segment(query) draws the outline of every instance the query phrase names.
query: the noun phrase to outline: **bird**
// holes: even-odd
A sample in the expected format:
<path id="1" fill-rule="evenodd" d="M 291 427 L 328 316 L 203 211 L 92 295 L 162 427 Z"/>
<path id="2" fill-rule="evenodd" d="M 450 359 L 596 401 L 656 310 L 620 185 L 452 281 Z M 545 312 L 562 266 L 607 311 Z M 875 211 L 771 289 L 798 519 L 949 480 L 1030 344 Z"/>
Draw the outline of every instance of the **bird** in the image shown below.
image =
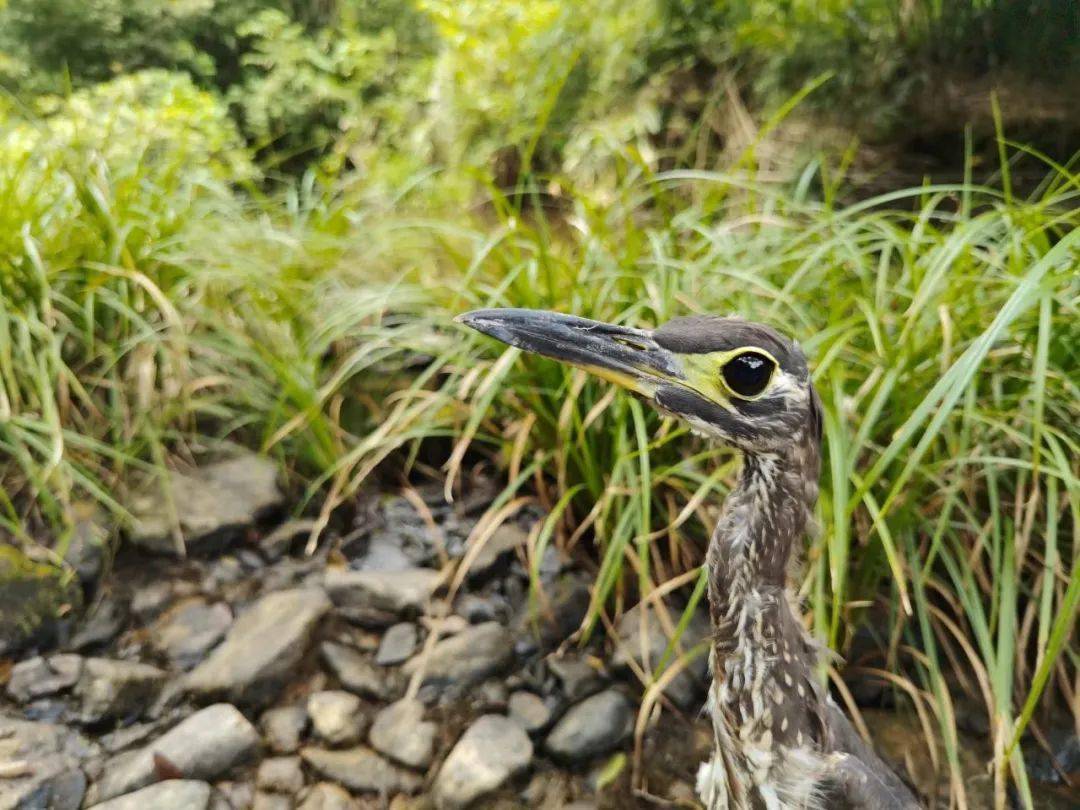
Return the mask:
<path id="1" fill-rule="evenodd" d="M 468 311 L 455 320 L 511 346 L 574 366 L 628 390 L 664 414 L 685 421 L 695 433 L 739 451 L 743 460 L 738 479 L 726 499 L 706 552 L 707 594 L 712 631 L 709 663 L 712 679 L 705 706 L 713 725 L 713 756 L 697 770 L 697 792 L 707 810 L 916 810 L 921 806 L 910 789 L 857 732 L 817 675 L 826 650 L 803 626 L 794 589 L 803 535 L 813 523 L 821 467 L 822 403 L 812 383 L 807 358 L 798 344 L 772 327 L 737 317 L 691 315 L 674 318 L 653 329 L 635 328 L 544 310 L 499 308 Z"/>

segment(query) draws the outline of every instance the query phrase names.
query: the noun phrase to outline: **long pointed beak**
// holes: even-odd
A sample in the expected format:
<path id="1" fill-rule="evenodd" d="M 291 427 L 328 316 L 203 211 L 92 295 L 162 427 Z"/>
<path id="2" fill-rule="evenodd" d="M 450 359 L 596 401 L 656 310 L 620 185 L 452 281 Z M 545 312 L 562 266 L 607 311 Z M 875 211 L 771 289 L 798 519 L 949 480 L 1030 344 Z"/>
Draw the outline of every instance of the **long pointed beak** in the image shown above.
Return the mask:
<path id="1" fill-rule="evenodd" d="M 678 359 L 654 341 L 650 331 L 613 325 L 550 311 L 506 308 L 478 310 L 460 315 L 454 320 L 510 345 L 573 365 L 645 396 L 652 397 L 659 385 L 684 380 Z"/>

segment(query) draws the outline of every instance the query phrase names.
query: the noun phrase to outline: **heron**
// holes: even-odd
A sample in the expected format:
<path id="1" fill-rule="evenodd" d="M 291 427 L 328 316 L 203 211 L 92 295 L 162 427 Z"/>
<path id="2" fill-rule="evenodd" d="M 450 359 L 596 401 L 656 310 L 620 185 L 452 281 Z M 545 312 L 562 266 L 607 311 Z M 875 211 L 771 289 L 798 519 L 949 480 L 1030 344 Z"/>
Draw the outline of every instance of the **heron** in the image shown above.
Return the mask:
<path id="1" fill-rule="evenodd" d="M 818 494 L 822 435 L 822 405 L 811 381 L 807 360 L 799 345 L 769 326 L 735 317 L 696 315 L 675 318 L 652 330 L 611 324 L 560 313 L 526 309 L 479 309 L 459 316 L 458 321 L 503 343 L 575 366 L 625 388 L 662 412 L 687 422 L 693 431 L 738 451 L 743 459 L 738 481 L 727 496 L 706 553 L 707 593 L 712 630 L 710 660 L 712 679 L 706 704 L 714 732 L 714 755 L 697 770 L 697 791 L 707 810 L 816 810 L 824 807 L 857 810 L 917 810 L 920 806 L 912 792 L 856 731 L 817 675 L 826 649 L 803 628 L 792 583 L 796 578 L 801 538 L 811 523 Z"/>

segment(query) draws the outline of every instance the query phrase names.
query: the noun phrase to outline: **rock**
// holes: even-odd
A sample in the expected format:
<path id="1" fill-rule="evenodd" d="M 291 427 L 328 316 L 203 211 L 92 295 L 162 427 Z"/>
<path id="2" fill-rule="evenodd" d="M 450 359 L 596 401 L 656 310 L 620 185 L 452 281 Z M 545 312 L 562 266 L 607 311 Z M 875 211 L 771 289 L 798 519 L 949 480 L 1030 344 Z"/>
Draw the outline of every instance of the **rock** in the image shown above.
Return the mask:
<path id="1" fill-rule="evenodd" d="M 102 647 L 112 642 L 121 631 L 128 618 L 128 609 L 123 603 L 108 595 L 95 605 L 83 618 L 76 630 L 75 634 L 67 645 L 68 649 L 79 652 Z"/>
<path id="2" fill-rule="evenodd" d="M 581 574 L 562 574 L 549 586 L 545 586 L 543 598 L 536 600 L 526 600 L 514 622 L 515 634 L 519 639 L 516 651 L 519 657 L 527 657 L 540 651 L 554 649 L 579 628 L 587 612 L 591 600 L 589 583 Z"/>
<path id="3" fill-rule="evenodd" d="M 415 651 L 418 643 L 418 631 L 416 625 L 411 623 L 398 623 L 388 629 L 382 639 L 375 657 L 375 663 L 381 666 L 391 666 L 405 662 Z"/>
<path id="4" fill-rule="evenodd" d="M 202 466 L 189 472 L 169 471 L 165 482 L 150 481 L 142 486 L 129 508 L 133 518 L 130 534 L 131 543 L 155 552 L 170 554 L 177 553 L 171 531 L 174 513 L 189 552 L 205 551 L 228 544 L 244 529 L 281 505 L 282 494 L 277 485 L 277 465 L 270 460 L 250 453 L 244 453 L 232 458 Z"/>
<path id="5" fill-rule="evenodd" d="M 633 724 L 633 712 L 626 698 L 618 691 L 610 689 L 593 696 L 571 707 L 555 725 L 545 740 L 545 748 L 553 757 L 569 762 L 579 762 L 584 759 L 606 753 L 618 747 L 630 732 Z"/>
<path id="6" fill-rule="evenodd" d="M 664 630 L 654 609 L 640 604 L 623 613 L 616 626 L 617 640 L 612 662 L 615 667 L 628 668 L 632 661 L 645 671 L 651 672 L 658 666 L 669 644 L 670 636 Z M 664 692 L 675 704 L 684 709 L 697 708 L 704 696 L 708 675 L 707 654 L 698 656 L 668 684 Z M 700 608 L 693 615 L 671 660 L 681 651 L 688 650 L 711 635 L 711 625 L 706 611 Z M 678 623 L 680 614 L 677 609 L 671 612 L 673 622 Z"/>
<path id="7" fill-rule="evenodd" d="M 486 577 L 500 563 L 512 556 L 516 550 L 525 546 L 529 535 L 519 525 L 512 523 L 504 523 L 498 527 L 488 540 L 480 549 L 469 568 L 468 575 L 471 579 L 477 580 Z"/>
<path id="8" fill-rule="evenodd" d="M 383 534 L 369 538 L 365 551 L 357 566 L 358 570 L 371 571 L 401 571 L 415 568 L 417 564 L 426 561 L 426 558 L 417 559 L 415 555 L 411 556 L 400 547 L 393 537 Z"/>
<path id="9" fill-rule="evenodd" d="M 155 764 L 155 755 L 166 762 L 186 778 L 212 780 L 251 757 L 257 749 L 260 741 L 256 730 L 234 706 L 216 703 L 187 718 L 156 741 L 138 750 L 118 755 L 107 762 L 102 775 L 92 788 L 93 798 L 100 801 L 122 795 L 146 786 L 158 778 L 159 766 Z"/>
<path id="10" fill-rule="evenodd" d="M 299 750 L 302 737 L 307 727 L 308 721 L 307 711 L 303 708 L 298 706 L 271 709 L 262 714 L 260 723 L 270 749 L 275 752 L 291 754 Z"/>
<path id="11" fill-rule="evenodd" d="M 263 760 L 258 769 L 256 779 L 256 785 L 261 790 L 292 795 L 298 794 L 304 785 L 304 779 L 300 757 L 276 757 Z"/>
<path id="12" fill-rule="evenodd" d="M 84 587 L 94 588 L 104 568 L 109 537 L 108 518 L 103 509 L 92 501 L 78 501 L 72 505 L 73 527 L 63 554 L 65 563 L 73 570 Z"/>
<path id="13" fill-rule="evenodd" d="M 520 725 L 526 732 L 533 734 L 541 730 L 551 721 L 551 711 L 542 699 L 534 693 L 525 691 L 518 691 L 511 694 L 508 701 L 508 711 L 509 717 Z"/>
<path id="14" fill-rule="evenodd" d="M 8 767 L 5 777 L 0 777 L 0 808 L 24 810 L 77 810 L 81 807 L 86 788 L 86 780 L 79 765 L 97 755 L 99 749 L 71 728 L 42 722 L 29 722 L 0 714 L 0 762 Z M 11 768 L 20 764 L 26 765 L 22 769 Z"/>
<path id="15" fill-rule="evenodd" d="M 190 691 L 203 698 L 225 697 L 239 703 L 260 704 L 272 698 L 283 684 L 289 679 L 304 656 L 317 624 L 330 608 L 329 601 L 320 589 L 295 589 L 270 594 L 260 599 L 236 620 L 223 643 L 217 647 L 208 659 L 189 674 L 186 684 Z"/>
<path id="16" fill-rule="evenodd" d="M 158 616 L 166 607 L 175 595 L 175 583 L 166 579 L 155 581 L 137 589 L 132 596 L 130 605 L 131 611 L 139 621 L 146 622 Z"/>
<path id="17" fill-rule="evenodd" d="M 379 700 L 389 700 L 396 691 L 396 684 L 389 679 L 386 671 L 380 669 L 352 647 L 334 642 L 324 642 L 320 647 L 320 657 L 345 689 L 368 698 Z"/>
<path id="18" fill-rule="evenodd" d="M 247 782 L 224 781 L 216 784 L 217 793 L 229 805 L 224 810 L 251 810 L 255 797 L 255 791 L 253 785 Z"/>
<path id="19" fill-rule="evenodd" d="M 158 668 L 139 663 L 101 658 L 86 658 L 83 663 L 79 679 L 75 686 L 74 694 L 81 700 L 81 719 L 85 722 L 96 722 L 106 719 L 121 719 L 138 717 L 150 707 L 165 682 L 166 673 Z"/>
<path id="20" fill-rule="evenodd" d="M 484 715 L 474 722 L 459 740 L 444 762 L 435 781 L 434 790 L 436 805 L 441 810 L 453 810 L 466 807 L 480 797 L 497 789 L 514 776 L 529 767 L 533 753 L 533 746 L 525 732 L 514 722 L 499 715 Z"/>
<path id="21" fill-rule="evenodd" d="M 187 670 L 196 666 L 210 649 L 220 642 L 233 622 L 231 609 L 225 603 L 208 604 L 199 598 L 181 604 L 168 612 L 155 624 L 152 634 L 154 646 L 168 657 L 176 667 Z"/>
<path id="22" fill-rule="evenodd" d="M 562 655 L 550 655 L 545 662 L 548 669 L 559 682 L 565 701 L 575 703 L 603 689 L 608 682 L 605 676 L 575 654 L 570 653 Z"/>
<path id="23" fill-rule="evenodd" d="M 335 605 L 346 608 L 368 608 L 403 615 L 415 615 L 423 610 L 431 593 L 440 581 L 439 573 L 430 569 L 414 568 L 400 571 L 354 571 L 331 569 L 326 572 L 325 587 Z"/>
<path id="24" fill-rule="evenodd" d="M 394 765 L 368 748 L 359 747 L 345 750 L 333 751 L 314 748 L 301 749 L 301 755 L 308 766 L 327 778 L 357 792 L 368 792 L 392 795 L 396 793 L 415 793 L 422 785 L 419 777 Z"/>
<path id="25" fill-rule="evenodd" d="M 161 782 L 128 794 L 91 806 L 91 810 L 146 810 L 151 807 L 155 810 L 208 810 L 211 798 L 211 787 L 206 782 L 186 780 L 170 780 Z"/>
<path id="26" fill-rule="evenodd" d="M 259 791 L 255 796 L 252 806 L 252 810 L 294 810 L 294 804 L 291 798 L 287 796 L 279 794 L 263 792 Z"/>
<path id="27" fill-rule="evenodd" d="M 342 691 L 322 691 L 311 694 L 307 702 L 308 715 L 313 729 L 318 736 L 332 745 L 341 745 L 359 742 L 363 732 L 365 721 L 360 700 L 353 693 Z"/>
<path id="28" fill-rule="evenodd" d="M 347 791 L 337 785 L 323 782 L 313 786 L 300 806 L 298 810 L 357 810 L 358 806 Z"/>
<path id="29" fill-rule="evenodd" d="M 467 686 L 478 682 L 506 668 L 513 659 L 513 637 L 507 629 L 495 622 L 472 626 L 457 635 L 439 641 L 426 657 L 423 651 L 405 664 L 404 671 L 410 675 L 423 670 L 423 684 Z"/>
<path id="30" fill-rule="evenodd" d="M 78 583 L 59 568 L 31 560 L 11 544 L 3 543 L 0 547 L 0 658 L 32 645 L 46 649 L 54 644 L 68 625 L 68 620 L 63 616 L 74 614 L 82 605 L 82 592 Z"/>
<path id="31" fill-rule="evenodd" d="M 390 705 L 381 710 L 376 717 L 369 733 L 370 742 L 373 748 L 396 762 L 417 769 L 425 769 L 432 761 L 438 728 L 434 722 L 424 720 L 424 706 L 420 701 L 406 698 Z"/>
<path id="32" fill-rule="evenodd" d="M 1075 781 L 1080 775 L 1080 738 L 1070 724 L 1050 728 L 1046 741 L 1050 748 L 1049 754 L 1040 746 L 1032 746 L 1032 750 L 1027 756 L 1028 767 L 1031 777 L 1040 782 L 1059 784 L 1063 783 L 1062 774 Z"/>
<path id="33" fill-rule="evenodd" d="M 7 693 L 16 702 L 21 704 L 59 693 L 75 685 L 82 671 L 82 657 L 75 655 L 55 655 L 48 658 L 34 657 L 20 662 L 13 667 L 7 686 Z"/>
<path id="34" fill-rule="evenodd" d="M 316 521 L 311 519 L 297 519 L 284 522 L 260 540 L 259 546 L 268 559 L 277 560 L 289 553 L 292 546 L 301 536 L 306 537 L 317 525 Z"/>

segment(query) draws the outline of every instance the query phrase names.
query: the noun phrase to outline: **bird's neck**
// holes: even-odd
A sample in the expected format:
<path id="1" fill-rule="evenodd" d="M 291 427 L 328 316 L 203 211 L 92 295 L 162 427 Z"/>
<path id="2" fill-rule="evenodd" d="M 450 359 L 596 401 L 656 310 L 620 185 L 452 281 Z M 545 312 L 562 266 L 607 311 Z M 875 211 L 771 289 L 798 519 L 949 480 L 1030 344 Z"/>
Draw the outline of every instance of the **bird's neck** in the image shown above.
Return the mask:
<path id="1" fill-rule="evenodd" d="M 747 621 L 747 612 L 766 601 L 778 600 L 783 594 L 793 554 L 812 518 L 818 491 L 820 453 L 817 437 L 807 428 L 798 435 L 790 448 L 780 453 L 746 454 L 739 482 L 726 499 L 722 517 L 713 535 L 708 554 L 710 605 L 718 652 L 737 640 L 740 622 Z"/>

